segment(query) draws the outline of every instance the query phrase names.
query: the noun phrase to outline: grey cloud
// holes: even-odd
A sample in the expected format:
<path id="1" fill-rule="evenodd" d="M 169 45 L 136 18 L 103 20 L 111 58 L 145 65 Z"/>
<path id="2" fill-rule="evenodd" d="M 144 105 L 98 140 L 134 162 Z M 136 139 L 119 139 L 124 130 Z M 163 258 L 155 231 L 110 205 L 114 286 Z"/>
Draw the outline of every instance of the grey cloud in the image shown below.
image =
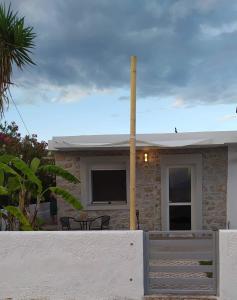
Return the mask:
<path id="1" fill-rule="evenodd" d="M 121 96 L 117 99 L 120 101 L 126 101 L 130 99 L 129 96 Z"/>
<path id="2" fill-rule="evenodd" d="M 72 85 L 88 89 L 92 88 L 101 89 L 128 88 L 129 84 L 129 56 L 135 54 L 138 58 L 137 75 L 138 81 L 137 85 L 139 97 L 155 97 L 159 100 L 167 96 L 182 99 L 186 103 L 193 105 L 197 103 L 220 103 L 234 102 L 237 91 L 236 73 L 237 65 L 236 53 L 237 47 L 237 33 L 233 24 L 237 16 L 237 5 L 236 1 L 214 0 L 168 0 L 164 1 L 152 0 L 66 0 L 13 0 L 12 6 L 26 17 L 27 23 L 33 25 L 37 34 L 37 46 L 35 52 L 35 59 L 38 66 L 31 69 L 30 73 L 17 73 L 17 77 L 27 84 L 34 85 L 44 82 L 61 87 Z"/>

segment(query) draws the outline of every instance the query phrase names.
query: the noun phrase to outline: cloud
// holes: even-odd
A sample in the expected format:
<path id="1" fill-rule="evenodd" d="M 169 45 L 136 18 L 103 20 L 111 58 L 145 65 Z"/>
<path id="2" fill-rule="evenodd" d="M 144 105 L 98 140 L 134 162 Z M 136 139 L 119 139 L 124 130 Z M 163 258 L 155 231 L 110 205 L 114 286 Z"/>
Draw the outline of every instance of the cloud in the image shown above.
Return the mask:
<path id="1" fill-rule="evenodd" d="M 222 24 L 222 25 L 218 27 L 214 27 L 206 25 L 201 25 L 201 29 L 202 33 L 208 37 L 214 37 L 214 38 L 219 36 L 223 34 L 233 33 L 237 31 L 237 22 L 228 22 L 230 23 Z"/>
<path id="2" fill-rule="evenodd" d="M 233 115 L 230 114 L 222 116 L 219 120 L 221 122 L 225 122 L 230 121 L 234 119 L 236 119 L 236 115 Z"/>
<path id="3" fill-rule="evenodd" d="M 179 98 L 178 98 L 172 103 L 172 107 L 175 108 L 183 108 L 185 105 L 185 103 L 183 99 Z"/>
<path id="4" fill-rule="evenodd" d="M 126 101 L 130 99 L 129 96 L 121 96 L 117 99 L 120 101 Z"/>
<path id="5" fill-rule="evenodd" d="M 236 73 L 237 65 L 236 53 L 237 45 L 237 32 L 236 13 L 237 5 L 236 1 L 214 0 L 175 0 L 157 1 L 129 0 L 125 1 L 109 0 L 94 1 L 90 0 L 11 0 L 13 8 L 26 17 L 27 24 L 32 25 L 37 33 L 36 46 L 34 58 L 37 64 L 28 71 L 15 73 L 15 81 L 25 82 L 25 94 L 34 88 L 34 95 L 43 84 L 54 88 L 62 92 L 55 101 L 75 102 L 91 90 L 97 91 L 123 89 L 129 88 L 130 65 L 129 57 L 134 54 L 138 56 L 137 75 L 137 89 L 139 98 L 152 97 L 159 99 L 166 97 L 180 98 L 188 105 L 216 103 L 231 103 L 236 101 L 237 87 Z"/>
<path id="6" fill-rule="evenodd" d="M 53 103 L 57 102 L 64 103 L 70 103 L 77 102 L 89 96 L 96 95 L 98 96 L 110 94 L 112 92 L 108 89 L 104 89 L 90 88 L 82 87 L 74 85 L 64 85 L 66 86 L 61 85 L 45 83 L 38 83 L 36 87 L 34 86 L 27 86 L 28 83 L 23 83 L 25 84 L 18 85 L 18 88 L 14 88 L 12 94 L 17 104 L 32 104 L 44 102 Z"/>

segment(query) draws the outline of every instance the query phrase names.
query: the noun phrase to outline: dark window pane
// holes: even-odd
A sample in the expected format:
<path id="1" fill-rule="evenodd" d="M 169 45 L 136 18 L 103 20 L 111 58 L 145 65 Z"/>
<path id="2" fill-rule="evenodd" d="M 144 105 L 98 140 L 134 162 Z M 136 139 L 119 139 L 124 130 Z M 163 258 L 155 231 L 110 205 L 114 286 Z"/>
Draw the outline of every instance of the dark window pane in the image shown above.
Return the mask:
<path id="1" fill-rule="evenodd" d="M 180 206 L 170 206 L 169 209 L 170 229 L 171 230 L 191 230 L 191 206 L 186 205 L 182 205 Z"/>
<path id="2" fill-rule="evenodd" d="M 92 181 L 92 196 L 93 202 L 108 202 L 106 203 L 117 201 L 126 201 L 126 170 L 93 170 L 91 171 Z"/>
<path id="3" fill-rule="evenodd" d="M 188 168 L 170 168 L 169 171 L 169 201 L 170 203 L 191 202 L 191 170 Z"/>

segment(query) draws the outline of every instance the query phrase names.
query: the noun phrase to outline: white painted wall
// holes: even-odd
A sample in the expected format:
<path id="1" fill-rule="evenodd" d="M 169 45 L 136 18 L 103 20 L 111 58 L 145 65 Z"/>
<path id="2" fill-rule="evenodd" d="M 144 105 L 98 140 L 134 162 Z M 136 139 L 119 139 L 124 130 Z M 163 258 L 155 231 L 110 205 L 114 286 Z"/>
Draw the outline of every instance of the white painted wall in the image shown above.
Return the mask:
<path id="1" fill-rule="evenodd" d="M 227 191 L 227 220 L 228 228 L 231 229 L 237 229 L 237 216 L 236 218 L 237 210 L 237 145 L 229 145 L 228 148 L 228 170 Z"/>
<path id="2" fill-rule="evenodd" d="M 143 231 L 106 231 L 92 232 L 74 231 L 62 232 L 0 232 L 0 299 L 8 298 L 30 300 L 28 299 L 73 300 L 112 300 L 133 299 L 140 300 L 144 294 L 143 281 Z"/>
<path id="3" fill-rule="evenodd" d="M 221 230 L 219 236 L 219 263 L 220 277 L 219 275 L 220 281 L 219 286 L 220 296 L 220 300 L 237 300 L 237 230 Z"/>

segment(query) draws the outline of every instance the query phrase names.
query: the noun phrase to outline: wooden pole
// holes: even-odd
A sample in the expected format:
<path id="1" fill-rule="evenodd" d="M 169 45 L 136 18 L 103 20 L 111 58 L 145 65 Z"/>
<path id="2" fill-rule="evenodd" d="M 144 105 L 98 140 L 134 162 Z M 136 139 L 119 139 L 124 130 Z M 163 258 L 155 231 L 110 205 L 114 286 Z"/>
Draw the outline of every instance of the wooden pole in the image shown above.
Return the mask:
<path id="1" fill-rule="evenodd" d="M 137 61 L 136 56 L 131 56 L 131 66 L 130 83 L 131 87 L 130 96 L 130 230 L 136 230 L 136 59 Z"/>

